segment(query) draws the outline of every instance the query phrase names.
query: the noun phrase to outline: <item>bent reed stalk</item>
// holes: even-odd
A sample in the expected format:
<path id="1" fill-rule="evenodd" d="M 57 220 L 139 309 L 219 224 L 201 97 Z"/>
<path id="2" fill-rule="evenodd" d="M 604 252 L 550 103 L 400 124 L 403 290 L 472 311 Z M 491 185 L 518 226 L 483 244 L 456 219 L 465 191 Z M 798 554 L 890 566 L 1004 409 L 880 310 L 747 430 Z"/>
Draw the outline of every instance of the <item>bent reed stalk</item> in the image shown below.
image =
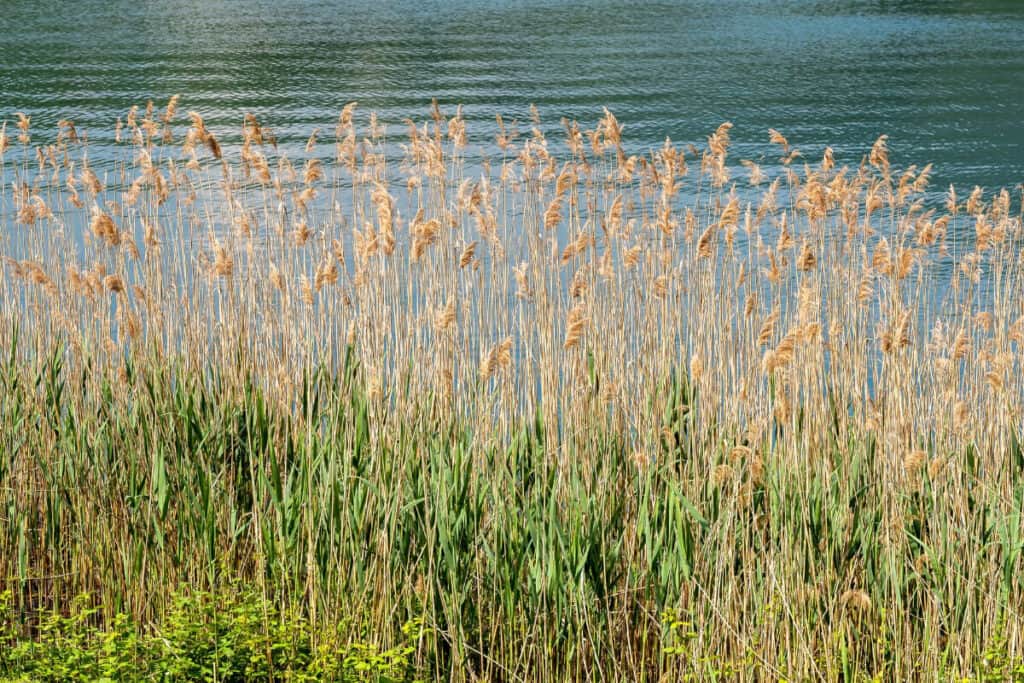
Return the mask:
<path id="1" fill-rule="evenodd" d="M 0 269 L 0 591 L 12 590 L 21 637 L 31 639 L 37 610 L 63 610 L 82 592 L 141 625 L 158 624 L 181 586 L 209 591 L 242 579 L 273 603 L 355 640 L 369 633 L 389 644 L 409 619 L 424 618 L 415 660 L 434 677 L 453 680 L 885 679 L 900 680 L 1007 673 L 1021 662 L 1024 455 L 1020 444 L 1024 334 L 1021 214 L 1009 192 L 935 195 L 927 189 L 930 167 L 893 168 L 884 135 L 855 166 L 840 166 L 831 149 L 810 162 L 772 129 L 778 162 L 730 164 L 731 124 L 723 124 L 701 144 L 630 154 L 610 111 L 590 131 L 564 120 L 564 146 L 553 152 L 535 109 L 525 135 L 498 117 L 496 138 L 473 157 L 462 110 L 406 125 L 397 141 L 373 115 L 359 124 L 355 103 L 344 107 L 331 140 L 315 131 L 304 145 L 281 145 L 252 114 L 236 135 L 211 129 L 195 111 L 183 123 L 176 96 L 164 110 L 133 108 L 117 126 L 112 158 L 67 120 L 41 145 L 27 115 L 1 133 Z"/>

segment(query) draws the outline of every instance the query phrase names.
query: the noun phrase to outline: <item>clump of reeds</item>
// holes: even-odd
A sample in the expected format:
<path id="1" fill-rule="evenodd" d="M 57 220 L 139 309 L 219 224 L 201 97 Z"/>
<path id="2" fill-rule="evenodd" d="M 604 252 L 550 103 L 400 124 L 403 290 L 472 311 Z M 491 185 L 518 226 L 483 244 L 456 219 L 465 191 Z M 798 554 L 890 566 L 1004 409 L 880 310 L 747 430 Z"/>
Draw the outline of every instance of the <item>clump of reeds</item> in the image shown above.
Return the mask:
<path id="1" fill-rule="evenodd" d="M 374 115 L 362 126 L 355 103 L 342 110 L 333 141 L 315 131 L 302 145 L 282 144 L 251 114 L 234 134 L 189 111 L 190 126 L 177 131 L 175 97 L 162 113 L 133 107 L 117 126 L 115 147 L 95 151 L 72 121 L 62 121 L 52 144 L 20 114 L 14 141 L 0 128 L 1 249 L 0 302 L 0 590 L 11 587 L 26 615 L 92 591 L 109 609 L 156 621 L 167 607 L 160 598 L 186 583 L 209 589 L 238 576 L 319 624 L 389 634 L 414 616 L 427 619 L 417 655 L 441 677 L 461 680 L 730 678 L 767 679 L 908 678 L 984 674 L 986 651 L 1008 672 L 1021 658 L 1024 455 L 1020 444 L 1024 318 L 1020 203 L 1007 192 L 932 193 L 928 167 L 898 169 L 882 135 L 859 160 L 799 153 L 778 130 L 768 134 L 783 155 L 776 164 L 731 163 L 732 125 L 723 124 L 702 143 L 635 151 L 608 110 L 591 131 L 564 121 L 564 149 L 534 111 L 526 135 L 499 117 L 494 145 L 471 150 L 461 109 L 390 134 Z"/>

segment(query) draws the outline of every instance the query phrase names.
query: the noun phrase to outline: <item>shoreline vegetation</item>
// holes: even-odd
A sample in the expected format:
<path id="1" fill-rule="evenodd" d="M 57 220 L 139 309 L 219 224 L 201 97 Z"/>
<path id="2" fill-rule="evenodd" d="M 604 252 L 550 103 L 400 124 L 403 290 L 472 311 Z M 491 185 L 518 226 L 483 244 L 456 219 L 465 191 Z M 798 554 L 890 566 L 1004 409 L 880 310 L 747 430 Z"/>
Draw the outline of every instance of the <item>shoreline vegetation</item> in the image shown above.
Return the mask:
<path id="1" fill-rule="evenodd" d="M 798 152 L 778 130 L 768 134 L 778 159 L 733 162 L 728 122 L 697 146 L 665 144 L 645 154 L 628 154 L 621 125 L 607 109 L 592 130 L 566 120 L 558 137 L 543 132 L 538 111 L 518 125 L 498 119 L 496 139 L 471 146 L 461 110 L 441 111 L 393 130 L 348 104 L 331 132 L 313 131 L 305 145 L 283 145 L 251 114 L 236 131 L 210 129 L 199 112 L 179 113 L 177 96 L 165 107 L 134 107 L 115 125 L 116 142 L 96 150 L 70 120 L 42 132 L 22 113 L 0 132 L 0 675 L 15 680 L 402 680 L 502 681 L 835 680 L 1022 680 L 1024 316 L 1021 200 L 1007 191 L 930 191 L 929 168 L 891 166 L 885 136 L 844 164 L 830 149 Z"/>

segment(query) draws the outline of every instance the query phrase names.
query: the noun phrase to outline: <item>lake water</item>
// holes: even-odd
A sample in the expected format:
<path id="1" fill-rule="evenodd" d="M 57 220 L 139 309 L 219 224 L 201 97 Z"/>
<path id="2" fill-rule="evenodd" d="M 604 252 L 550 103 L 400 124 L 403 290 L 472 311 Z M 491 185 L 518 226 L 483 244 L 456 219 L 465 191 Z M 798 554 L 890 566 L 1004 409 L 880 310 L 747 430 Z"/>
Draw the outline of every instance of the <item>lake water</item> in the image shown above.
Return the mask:
<path id="1" fill-rule="evenodd" d="M 473 142 L 491 138 L 496 113 L 525 122 L 533 102 L 552 131 L 564 115 L 591 126 L 607 105 L 625 125 L 627 141 L 641 152 L 671 136 L 675 142 L 700 141 L 723 120 L 735 123 L 733 157 L 776 159 L 767 142 L 767 128 L 776 127 L 813 160 L 830 144 L 839 163 L 857 164 L 879 134 L 888 133 L 895 165 L 935 163 L 934 186 L 1013 187 L 1024 180 L 1024 3 L 1016 0 L 882 0 L 782 1 L 696 0 L 679 3 L 533 0 L 506 2 L 477 0 L 316 2 L 177 0 L 157 2 L 81 0 L 73 3 L 6 0 L 0 10 L 0 121 L 21 110 L 33 116 L 33 130 L 54 130 L 59 117 L 73 118 L 100 148 L 131 104 L 153 98 L 161 108 L 173 93 L 182 93 L 181 111 L 199 110 L 214 131 L 238 130 L 244 112 L 253 112 L 285 141 L 304 141 L 314 126 L 330 130 L 343 103 L 358 99 L 361 110 L 378 110 L 383 121 L 397 125 L 406 115 L 425 119 L 432 96 L 445 106 L 464 104 Z"/>

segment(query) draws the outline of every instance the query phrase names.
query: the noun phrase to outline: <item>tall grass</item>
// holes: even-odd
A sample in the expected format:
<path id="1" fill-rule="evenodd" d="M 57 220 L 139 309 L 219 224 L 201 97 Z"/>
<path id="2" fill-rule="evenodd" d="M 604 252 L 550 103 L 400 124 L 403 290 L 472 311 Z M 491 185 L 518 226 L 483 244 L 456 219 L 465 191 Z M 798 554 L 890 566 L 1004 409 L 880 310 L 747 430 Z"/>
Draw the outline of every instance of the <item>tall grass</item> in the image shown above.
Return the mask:
<path id="1" fill-rule="evenodd" d="M 811 160 L 770 130 L 779 161 L 730 163 L 730 124 L 723 124 L 701 144 L 630 154 L 617 119 L 608 111 L 591 131 L 565 121 L 559 144 L 549 144 L 535 110 L 524 134 L 499 118 L 497 139 L 470 144 L 464 118 L 439 111 L 397 135 L 346 105 L 332 136 L 313 133 L 305 146 L 281 144 L 251 115 L 236 132 L 210 130 L 199 113 L 179 116 L 176 97 L 164 111 L 133 108 L 118 126 L 114 157 L 95 152 L 73 122 L 61 121 L 56 137 L 34 131 L 27 116 L 3 130 L 0 299 L 0 590 L 13 589 L 23 637 L 31 638 L 36 610 L 62 610 L 82 592 L 143 625 L 158 624 L 183 585 L 208 592 L 239 579 L 251 583 L 272 604 L 357 640 L 372 632 L 388 645 L 411 618 L 426 620 L 415 657 L 438 678 L 456 680 L 837 680 L 1010 676 L 1021 661 L 1024 453 L 1020 444 L 1024 315 L 1020 208 L 1008 191 L 937 194 L 928 190 L 929 169 L 891 167 L 884 136 L 847 167 L 828 149 Z"/>

